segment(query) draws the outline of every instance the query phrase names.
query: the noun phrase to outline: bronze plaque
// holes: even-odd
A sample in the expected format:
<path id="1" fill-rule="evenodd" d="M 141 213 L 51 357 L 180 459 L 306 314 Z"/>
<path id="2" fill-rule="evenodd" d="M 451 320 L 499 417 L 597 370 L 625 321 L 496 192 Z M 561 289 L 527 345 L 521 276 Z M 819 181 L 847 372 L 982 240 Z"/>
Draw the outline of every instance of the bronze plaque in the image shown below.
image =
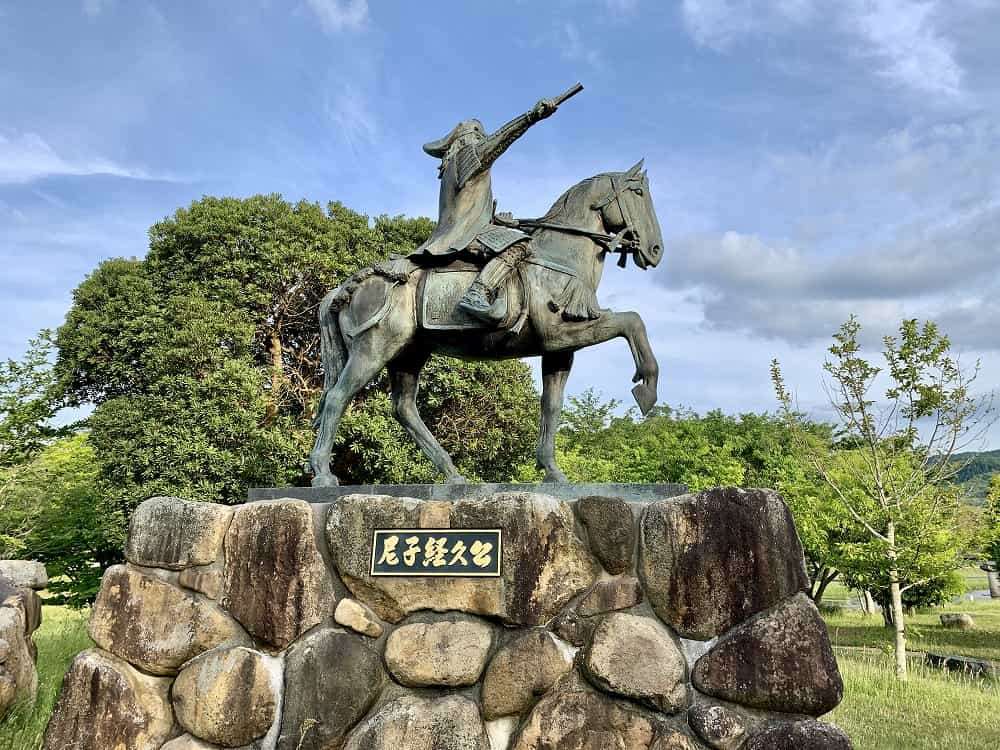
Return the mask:
<path id="1" fill-rule="evenodd" d="M 373 532 L 370 575 L 377 576 L 499 577 L 501 573 L 502 533 L 500 529 L 378 529 Z"/>

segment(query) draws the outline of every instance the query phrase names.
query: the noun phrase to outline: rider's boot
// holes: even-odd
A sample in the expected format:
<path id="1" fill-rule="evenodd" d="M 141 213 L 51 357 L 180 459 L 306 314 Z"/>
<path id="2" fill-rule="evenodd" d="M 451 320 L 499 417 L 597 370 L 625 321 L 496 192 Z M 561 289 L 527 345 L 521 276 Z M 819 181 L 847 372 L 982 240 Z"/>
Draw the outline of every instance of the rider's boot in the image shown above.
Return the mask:
<path id="1" fill-rule="evenodd" d="M 457 304 L 459 308 L 491 326 L 498 326 L 506 316 L 506 306 L 499 297 L 491 303 L 489 299 L 492 290 L 488 289 L 478 276 Z"/>
<path id="2" fill-rule="evenodd" d="M 531 254 L 527 242 L 519 242 L 507 248 L 487 263 L 458 303 L 459 308 L 491 326 L 499 326 L 507 316 L 507 304 L 499 293 L 507 279 L 516 269 L 518 264 Z"/>

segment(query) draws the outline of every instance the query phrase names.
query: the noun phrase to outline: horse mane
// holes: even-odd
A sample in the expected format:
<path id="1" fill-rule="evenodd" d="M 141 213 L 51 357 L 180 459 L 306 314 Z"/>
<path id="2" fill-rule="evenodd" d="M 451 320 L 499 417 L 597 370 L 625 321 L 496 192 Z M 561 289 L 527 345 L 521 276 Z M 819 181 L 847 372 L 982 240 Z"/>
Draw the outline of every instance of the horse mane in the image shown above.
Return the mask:
<path id="1" fill-rule="evenodd" d="M 562 215 L 564 211 L 572 193 L 577 190 L 589 185 L 595 181 L 604 177 L 621 174 L 620 172 L 608 172 L 598 174 L 580 181 L 567 189 L 554 203 L 547 213 L 538 221 L 552 222 L 557 221 Z"/>

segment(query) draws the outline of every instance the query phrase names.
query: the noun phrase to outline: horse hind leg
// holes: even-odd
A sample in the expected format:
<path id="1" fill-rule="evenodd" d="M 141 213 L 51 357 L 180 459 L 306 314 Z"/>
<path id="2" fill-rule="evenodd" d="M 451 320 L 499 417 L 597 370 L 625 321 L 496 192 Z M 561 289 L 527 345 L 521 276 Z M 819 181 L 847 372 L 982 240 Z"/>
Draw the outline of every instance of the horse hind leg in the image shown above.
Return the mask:
<path id="1" fill-rule="evenodd" d="M 543 482 L 568 482 L 567 478 L 557 465 L 555 450 L 555 435 L 558 430 L 562 410 L 565 386 L 569 376 L 573 361 L 573 352 L 551 352 L 543 355 L 542 360 L 543 389 L 541 401 L 541 417 L 536 459 L 536 467 L 545 471 Z"/>
<path id="2" fill-rule="evenodd" d="M 427 360 L 426 353 L 400 358 L 389 363 L 387 368 L 390 379 L 391 391 L 395 417 L 434 465 L 445 477 L 447 483 L 465 483 L 466 479 L 459 473 L 447 451 L 443 448 L 421 418 L 416 403 L 420 373 Z"/>
<path id="3" fill-rule="evenodd" d="M 356 394 L 376 376 L 385 363 L 368 357 L 363 357 L 351 354 L 335 385 L 322 398 L 319 417 L 319 423 L 315 445 L 310 455 L 310 463 L 314 471 L 313 486 L 337 486 L 340 480 L 330 471 L 330 462 L 333 444 L 339 423 L 347 406 Z"/>

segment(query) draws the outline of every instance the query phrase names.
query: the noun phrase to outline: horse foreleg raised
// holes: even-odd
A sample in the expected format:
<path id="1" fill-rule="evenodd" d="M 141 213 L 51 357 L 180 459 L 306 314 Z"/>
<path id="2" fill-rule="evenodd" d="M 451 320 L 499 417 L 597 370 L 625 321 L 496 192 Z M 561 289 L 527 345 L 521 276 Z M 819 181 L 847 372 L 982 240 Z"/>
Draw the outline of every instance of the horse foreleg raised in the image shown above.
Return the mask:
<path id="1" fill-rule="evenodd" d="M 633 382 L 642 382 L 632 391 L 644 415 L 649 412 L 656 400 L 659 369 L 658 364 L 650 346 L 645 326 L 640 316 L 634 312 L 617 312 L 605 311 L 595 320 L 576 323 L 561 323 L 546 330 L 543 336 L 545 351 L 576 350 L 622 337 L 628 341 L 636 367 Z"/>
<path id="2" fill-rule="evenodd" d="M 542 366 L 543 388 L 541 400 L 541 414 L 539 438 L 536 454 L 536 467 L 545 471 L 543 482 L 564 482 L 568 481 L 565 475 L 558 467 L 555 455 L 555 436 L 560 424 L 565 386 L 573 363 L 573 352 L 554 352 L 544 354 L 542 358 Z"/>
<path id="3" fill-rule="evenodd" d="M 335 385 L 322 399 L 316 442 L 310 456 L 310 463 L 314 473 L 312 486 L 337 486 L 340 480 L 331 472 L 330 463 L 333 443 L 339 423 L 347 406 L 355 395 L 376 376 L 385 363 L 365 357 L 359 357 L 352 354 L 349 358 Z"/>
<path id="4" fill-rule="evenodd" d="M 466 483 L 465 478 L 459 473 L 447 451 L 443 448 L 423 421 L 419 413 L 416 401 L 419 385 L 419 375 L 429 356 L 424 354 L 395 360 L 388 365 L 391 387 L 391 394 L 396 418 L 440 472 L 444 473 L 447 483 Z"/>

